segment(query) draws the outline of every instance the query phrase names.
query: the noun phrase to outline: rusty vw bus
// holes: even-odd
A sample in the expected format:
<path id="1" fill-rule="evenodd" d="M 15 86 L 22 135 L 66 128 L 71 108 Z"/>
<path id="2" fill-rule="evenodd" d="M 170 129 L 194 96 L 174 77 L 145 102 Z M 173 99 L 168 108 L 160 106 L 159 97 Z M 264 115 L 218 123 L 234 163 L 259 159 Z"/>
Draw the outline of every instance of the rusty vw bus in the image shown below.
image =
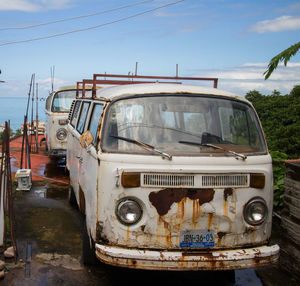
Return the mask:
<path id="1" fill-rule="evenodd" d="M 117 84 L 100 90 L 94 88 L 92 96 L 79 96 L 74 102 L 69 116 L 67 158 L 66 164 L 70 174 L 70 200 L 76 201 L 85 218 L 84 262 L 88 262 L 93 255 L 106 264 L 141 269 L 176 270 L 215 270 L 238 269 L 261 266 L 278 261 L 279 245 L 269 245 L 272 223 L 273 185 L 272 164 L 260 122 L 252 105 L 246 99 L 218 89 L 177 83 L 180 78 L 173 78 L 173 83 L 145 83 L 145 77 L 133 77 L 128 80 L 110 80 L 106 79 L 102 81 L 94 79 L 94 84 L 100 83 Z M 134 82 L 141 79 L 142 83 Z"/>

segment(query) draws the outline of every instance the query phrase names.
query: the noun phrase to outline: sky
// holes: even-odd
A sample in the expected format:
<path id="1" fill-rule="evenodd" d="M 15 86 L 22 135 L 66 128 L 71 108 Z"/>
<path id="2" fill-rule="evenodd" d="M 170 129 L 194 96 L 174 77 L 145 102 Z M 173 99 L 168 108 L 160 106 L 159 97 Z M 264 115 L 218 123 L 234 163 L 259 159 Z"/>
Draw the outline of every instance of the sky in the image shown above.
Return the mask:
<path id="1" fill-rule="evenodd" d="M 253 89 L 265 94 L 271 94 L 275 89 L 282 94 L 288 94 L 296 84 L 300 84 L 300 50 L 285 67 L 282 63 L 266 82 L 263 75 L 271 58 L 292 45 L 300 41 L 300 1 L 286 0 L 162 0 L 42 0 L 0 0 L 0 82 L 0 96 L 18 97 L 27 96 L 31 77 L 34 73 L 39 87 L 39 97 L 46 97 L 51 89 L 51 69 L 54 69 L 54 88 L 66 85 L 74 84 L 84 78 L 91 78 L 94 73 L 125 74 L 134 73 L 138 62 L 138 75 L 176 76 L 176 64 L 180 76 L 219 77 L 218 88 L 243 96 Z"/>

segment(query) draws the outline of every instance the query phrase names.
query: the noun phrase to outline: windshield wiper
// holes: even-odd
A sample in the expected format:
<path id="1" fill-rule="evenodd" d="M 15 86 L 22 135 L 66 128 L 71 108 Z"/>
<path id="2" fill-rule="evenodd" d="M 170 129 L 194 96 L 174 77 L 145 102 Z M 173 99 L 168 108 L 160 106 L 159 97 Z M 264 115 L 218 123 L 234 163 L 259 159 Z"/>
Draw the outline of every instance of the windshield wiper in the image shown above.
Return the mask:
<path id="1" fill-rule="evenodd" d="M 242 160 L 246 160 L 247 158 L 248 157 L 243 154 L 239 153 L 229 150 L 227 150 L 219 146 L 209 143 L 202 143 L 186 141 L 178 141 L 179 143 L 192 145 L 199 146 L 211 147 L 212 148 L 222 150 L 222 151 L 230 153 L 239 158 L 237 158 L 235 159 L 241 158 Z"/>
<path id="2" fill-rule="evenodd" d="M 155 147 L 137 140 L 136 139 L 126 138 L 128 137 L 123 137 L 115 135 L 110 135 L 110 137 L 111 137 L 122 140 L 132 143 L 133 143 L 149 151 L 153 151 L 159 154 L 164 158 L 169 158 L 167 159 L 172 160 L 172 156 L 171 155 L 161 151 L 155 148 Z"/>

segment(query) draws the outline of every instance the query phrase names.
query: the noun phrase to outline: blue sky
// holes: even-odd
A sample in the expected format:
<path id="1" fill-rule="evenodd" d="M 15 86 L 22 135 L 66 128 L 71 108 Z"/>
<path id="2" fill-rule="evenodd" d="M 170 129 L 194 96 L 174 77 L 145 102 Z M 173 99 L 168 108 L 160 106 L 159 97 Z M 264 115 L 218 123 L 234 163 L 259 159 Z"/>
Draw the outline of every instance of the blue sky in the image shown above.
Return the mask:
<path id="1" fill-rule="evenodd" d="M 274 89 L 278 90 L 283 94 L 289 93 L 293 86 L 300 83 L 300 52 L 292 58 L 286 67 L 281 65 L 266 82 L 262 76 L 270 59 L 283 50 L 300 41 L 300 1 L 280 0 L 246 0 L 242 1 L 228 0 L 187 0 L 183 1 L 169 0 L 155 0 L 151 1 L 135 0 L 28 0 L 0 0 L 0 67 L 2 71 L 0 79 L 6 82 L 0 84 L 0 96 L 26 96 L 32 74 L 35 73 L 39 88 L 39 96 L 47 96 L 50 89 L 50 67 L 55 66 L 55 87 L 72 84 L 84 78 L 89 78 L 95 73 L 127 74 L 135 71 L 135 63 L 138 62 L 138 75 L 160 75 L 175 76 L 177 63 L 180 76 L 219 77 L 219 88 L 227 90 L 243 96 L 250 90 L 256 89 L 264 94 L 271 94 Z M 73 33 L 41 40 L 22 43 L 11 43 L 95 27 L 100 27 L 81 32 Z M 97 15 L 28 28 L 30 26 L 96 13 Z M 159 9 L 159 7 L 171 3 L 175 4 Z"/>

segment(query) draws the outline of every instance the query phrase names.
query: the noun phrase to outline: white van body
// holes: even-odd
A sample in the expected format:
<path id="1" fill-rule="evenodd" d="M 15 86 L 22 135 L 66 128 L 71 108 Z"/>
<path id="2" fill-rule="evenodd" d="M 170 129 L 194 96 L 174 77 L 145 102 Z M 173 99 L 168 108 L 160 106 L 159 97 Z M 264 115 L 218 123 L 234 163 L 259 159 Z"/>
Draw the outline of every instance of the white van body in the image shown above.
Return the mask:
<path id="1" fill-rule="evenodd" d="M 45 112 L 46 116 L 46 130 L 45 132 L 47 148 L 50 156 L 55 157 L 62 157 L 66 155 L 67 131 L 68 115 L 70 110 L 71 102 L 75 99 L 76 95 L 76 86 L 65 86 L 59 88 L 51 93 L 46 100 Z"/>
<path id="2" fill-rule="evenodd" d="M 98 90 L 94 98 L 78 98 L 71 109 L 70 116 L 66 165 L 70 173 L 70 186 L 81 211 L 86 217 L 86 230 L 90 240 L 90 249 L 95 251 L 97 258 L 102 262 L 118 266 L 142 269 L 175 270 L 215 270 L 238 269 L 261 266 L 278 261 L 279 245 L 268 245 L 271 233 L 273 197 L 272 163 L 258 118 L 252 105 L 245 99 L 219 89 L 179 84 L 165 84 L 157 83 L 108 87 Z"/>

